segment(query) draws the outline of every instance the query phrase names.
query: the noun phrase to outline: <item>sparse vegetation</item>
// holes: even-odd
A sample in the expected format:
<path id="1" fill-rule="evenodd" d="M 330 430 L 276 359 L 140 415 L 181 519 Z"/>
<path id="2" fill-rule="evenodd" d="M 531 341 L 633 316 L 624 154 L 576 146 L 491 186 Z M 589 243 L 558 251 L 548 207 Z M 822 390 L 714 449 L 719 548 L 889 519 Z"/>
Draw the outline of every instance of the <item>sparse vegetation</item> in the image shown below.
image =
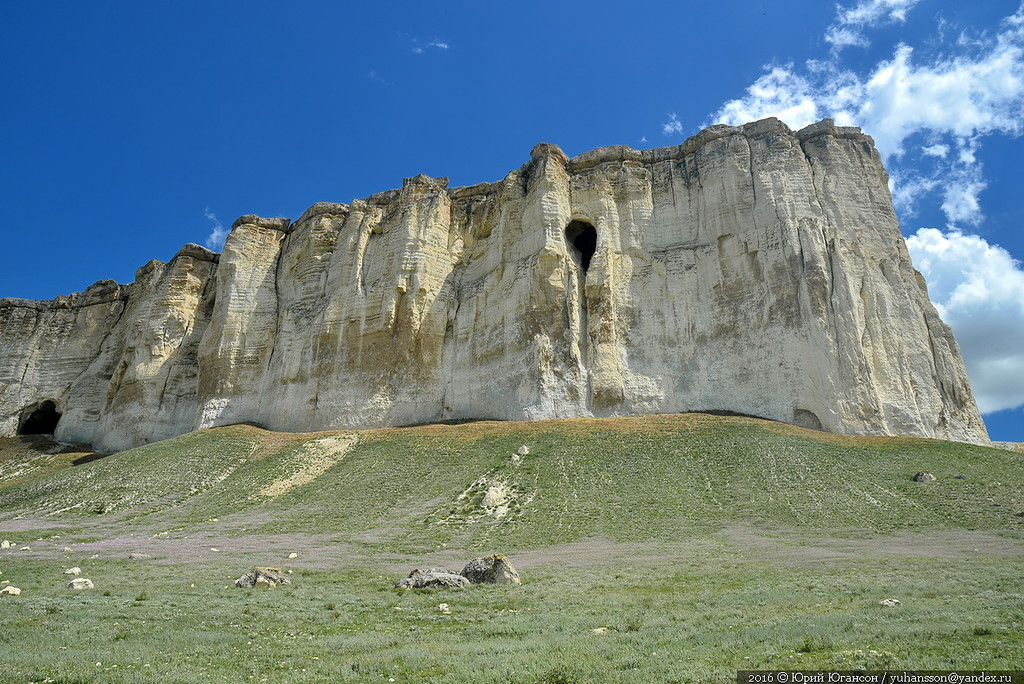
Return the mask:
<path id="1" fill-rule="evenodd" d="M 0 483 L 0 536 L 16 544 L 0 553 L 1 578 L 25 589 L 0 611 L 0 647 L 12 654 L 0 676 L 10 681 L 516 682 L 734 682 L 736 669 L 895 668 L 1011 669 L 1024 660 L 1024 583 L 1019 572 L 1024 540 L 1024 486 L 1018 453 L 926 440 L 840 437 L 747 418 L 695 415 L 580 421 L 446 425 L 363 432 L 357 445 L 317 478 L 272 497 L 257 493 L 294 472 L 292 456 L 317 435 L 274 434 L 247 425 L 207 430 L 75 466 L 59 455 L 27 477 Z M 413 567 L 459 566 L 474 555 L 508 553 L 524 578 L 521 588 L 476 586 L 449 592 L 398 592 L 392 586 Z M 254 564 L 293 570 L 292 584 L 265 591 L 234 588 L 234 579 Z M 505 482 L 514 496 L 508 513 L 500 518 L 480 513 L 480 480 Z M 67 591 L 62 568 L 79 564 L 100 592 Z M 16 469 L 17 449 L 0 443 L 0 466 Z M 920 469 L 936 474 L 935 483 L 911 482 Z M 516 466 L 509 458 L 525 443 L 531 452 Z M 899 597 L 898 608 L 880 607 L 880 598 Z M 151 559 L 129 560 L 131 551 L 149 552 Z"/>

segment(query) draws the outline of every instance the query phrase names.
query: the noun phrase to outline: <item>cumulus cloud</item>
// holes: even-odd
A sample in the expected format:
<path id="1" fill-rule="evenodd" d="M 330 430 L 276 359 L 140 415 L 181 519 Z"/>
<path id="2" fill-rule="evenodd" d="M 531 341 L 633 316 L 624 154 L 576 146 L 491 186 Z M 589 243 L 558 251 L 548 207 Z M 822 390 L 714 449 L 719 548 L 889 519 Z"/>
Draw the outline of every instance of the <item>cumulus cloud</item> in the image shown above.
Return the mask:
<path id="1" fill-rule="evenodd" d="M 1024 309 L 1024 269 L 1006 250 L 975 235 L 924 228 L 906 240 L 915 265 L 927 279 L 931 298 L 942 317 L 954 330 L 962 351 L 981 412 L 987 413 L 1021 406 L 1024 402 Z"/>
<path id="2" fill-rule="evenodd" d="M 715 121 L 736 125 L 772 116 L 780 118 L 794 128 L 801 128 L 821 118 L 819 100 L 819 95 L 809 79 L 796 73 L 791 65 L 774 67 L 748 87 L 746 96 L 726 103 L 714 116 Z"/>
<path id="3" fill-rule="evenodd" d="M 204 215 L 212 224 L 212 229 L 205 242 L 205 246 L 210 249 L 218 252 L 222 249 L 229 231 L 224 228 L 214 213 L 208 207 L 204 209 Z"/>
<path id="4" fill-rule="evenodd" d="M 662 125 L 662 131 L 664 135 L 669 136 L 675 134 L 680 134 L 683 132 L 683 128 L 682 124 L 678 118 L 676 113 L 671 113 L 667 122 Z"/>
<path id="5" fill-rule="evenodd" d="M 850 46 L 867 47 L 870 43 L 864 34 L 864 29 L 878 26 L 887 23 L 903 23 L 906 19 L 907 12 L 921 0 L 862 0 L 852 7 L 837 6 L 837 18 L 826 30 L 825 39 L 837 50 Z"/>

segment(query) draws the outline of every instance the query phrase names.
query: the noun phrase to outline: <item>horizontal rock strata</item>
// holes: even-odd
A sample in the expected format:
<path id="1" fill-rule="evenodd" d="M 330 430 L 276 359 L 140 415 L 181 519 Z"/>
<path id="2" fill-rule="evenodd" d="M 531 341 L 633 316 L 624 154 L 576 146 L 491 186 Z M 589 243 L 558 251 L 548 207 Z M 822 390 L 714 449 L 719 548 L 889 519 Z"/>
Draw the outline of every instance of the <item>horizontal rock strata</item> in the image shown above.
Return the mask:
<path id="1" fill-rule="evenodd" d="M 679 146 L 640 151 L 622 146 L 600 148 L 569 160 L 555 145 L 536 145 L 527 164 L 495 183 L 449 189 L 446 180 L 417 175 L 399 188 L 346 204 L 316 203 L 297 220 L 243 216 L 236 221 L 220 255 L 190 244 L 166 264 L 154 260 L 141 268 L 130 286 L 103 280 L 84 292 L 46 302 L 0 299 L 0 435 L 15 435 L 29 421 L 53 416 L 57 438 L 117 451 L 208 426 L 249 421 L 277 430 L 364 428 L 462 418 L 525 419 L 716 410 L 753 415 L 841 433 L 913 435 L 974 442 L 987 440 L 956 343 L 934 309 L 902 239 L 879 155 L 868 135 L 824 121 L 794 133 L 776 119 L 739 126 L 712 126 Z"/>

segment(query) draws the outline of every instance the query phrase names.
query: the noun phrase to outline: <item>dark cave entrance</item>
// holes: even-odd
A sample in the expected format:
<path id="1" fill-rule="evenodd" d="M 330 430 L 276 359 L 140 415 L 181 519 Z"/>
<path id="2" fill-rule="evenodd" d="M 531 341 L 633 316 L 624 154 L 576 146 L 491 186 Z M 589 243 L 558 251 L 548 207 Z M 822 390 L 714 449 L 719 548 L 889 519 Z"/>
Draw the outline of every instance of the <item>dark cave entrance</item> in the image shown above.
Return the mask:
<path id="1" fill-rule="evenodd" d="M 596 229 L 589 223 L 579 220 L 573 220 L 565 229 L 566 238 L 579 258 L 584 274 L 587 272 L 596 249 L 597 239 Z"/>
<path id="2" fill-rule="evenodd" d="M 48 400 L 40 403 L 22 422 L 17 434 L 21 435 L 31 435 L 38 434 L 53 435 L 62 414 L 56 410 L 56 406 L 53 401 Z"/>

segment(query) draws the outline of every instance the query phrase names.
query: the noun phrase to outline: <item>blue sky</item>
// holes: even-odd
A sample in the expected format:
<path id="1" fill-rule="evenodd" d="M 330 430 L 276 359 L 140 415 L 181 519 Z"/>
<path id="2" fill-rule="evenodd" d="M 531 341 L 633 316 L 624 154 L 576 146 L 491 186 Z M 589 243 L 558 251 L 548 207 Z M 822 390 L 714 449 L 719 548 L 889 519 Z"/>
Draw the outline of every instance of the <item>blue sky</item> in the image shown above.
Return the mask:
<path id="1" fill-rule="evenodd" d="M 537 141 L 556 142 L 571 156 L 602 145 L 627 144 L 640 148 L 677 144 L 712 122 L 738 123 L 775 114 L 795 128 L 828 115 L 873 134 L 889 168 L 904 233 L 940 312 L 958 335 L 992 438 L 1024 441 L 1024 217 L 1020 161 L 1024 149 L 1024 12 L 1018 0 L 909 0 L 654 2 L 372 3 L 179 0 L 173 3 L 7 0 L 0 4 L 0 195 L 4 216 L 0 295 L 45 299 L 83 289 L 98 279 L 133 280 L 135 269 L 154 257 L 167 261 L 184 242 L 210 243 L 241 214 L 296 217 L 314 201 L 347 201 L 393 187 L 417 173 L 450 177 L 453 186 L 497 180 L 526 160 Z"/>

